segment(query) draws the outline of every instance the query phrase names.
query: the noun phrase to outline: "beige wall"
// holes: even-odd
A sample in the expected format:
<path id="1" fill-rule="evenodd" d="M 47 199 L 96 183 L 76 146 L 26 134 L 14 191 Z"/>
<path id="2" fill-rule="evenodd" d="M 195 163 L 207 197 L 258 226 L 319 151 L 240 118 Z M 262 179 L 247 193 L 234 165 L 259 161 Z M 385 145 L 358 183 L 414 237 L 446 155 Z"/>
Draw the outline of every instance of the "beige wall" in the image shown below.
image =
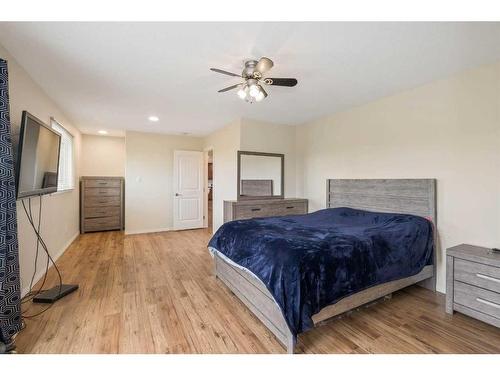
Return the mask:
<path id="1" fill-rule="evenodd" d="M 100 136 L 83 134 L 82 139 L 82 149 L 81 172 L 81 176 L 125 176 L 125 137 Z"/>
<path id="2" fill-rule="evenodd" d="M 223 223 L 223 201 L 236 199 L 237 189 L 236 183 L 237 177 L 237 151 L 240 150 L 240 138 L 241 130 L 240 121 L 238 120 L 211 134 L 203 140 L 205 150 L 213 149 L 213 227 L 216 231 Z"/>
<path id="3" fill-rule="evenodd" d="M 126 175 L 125 211 L 126 215 L 125 222 L 125 229 L 126 233 L 154 232 L 172 229 L 173 225 L 173 156 L 174 150 L 203 150 L 203 142 L 201 138 L 194 137 L 133 132 L 126 132 Z"/>
<path id="4" fill-rule="evenodd" d="M 438 221 L 440 252 L 438 256 L 438 290 L 443 292 L 445 288 L 445 272 L 444 249 L 460 243 L 469 243 L 486 246 L 500 246 L 500 63 L 466 72 L 448 79 L 442 80 L 341 113 L 314 122 L 297 128 L 298 157 L 301 159 L 297 187 L 310 201 L 311 211 L 324 208 L 326 199 L 325 182 L 327 178 L 437 178 Z"/>
<path id="5" fill-rule="evenodd" d="M 79 166 L 81 137 L 80 133 L 54 103 L 17 63 L 7 52 L 4 48 L 0 46 L 0 57 L 8 61 L 9 78 L 10 111 L 13 134 L 13 142 L 17 144 L 22 111 L 27 110 L 45 123 L 50 124 L 51 115 L 74 136 L 75 144 L 75 162 L 76 166 L 75 181 L 75 190 L 69 192 L 57 193 L 43 197 L 42 225 L 41 230 L 44 239 L 54 259 L 58 258 L 72 241 L 79 234 L 78 195 L 77 181 L 79 174 Z M 21 281 L 21 285 L 23 296 L 27 291 L 34 269 L 34 262 L 36 243 L 35 236 L 27 220 L 20 201 L 17 206 Z M 41 256 L 38 263 L 36 280 L 42 275 L 45 265 L 45 257 Z M 38 212 L 38 199 L 34 198 L 32 206 L 33 212 Z"/>
<path id="6" fill-rule="evenodd" d="M 237 150 L 281 153 L 285 154 L 285 197 L 296 197 L 296 154 L 295 150 L 296 136 L 295 127 L 251 120 L 243 118 L 235 121 L 204 138 L 204 150 L 213 149 L 213 164 L 214 182 L 213 199 L 214 231 L 223 223 L 223 200 L 233 200 L 237 198 Z"/>

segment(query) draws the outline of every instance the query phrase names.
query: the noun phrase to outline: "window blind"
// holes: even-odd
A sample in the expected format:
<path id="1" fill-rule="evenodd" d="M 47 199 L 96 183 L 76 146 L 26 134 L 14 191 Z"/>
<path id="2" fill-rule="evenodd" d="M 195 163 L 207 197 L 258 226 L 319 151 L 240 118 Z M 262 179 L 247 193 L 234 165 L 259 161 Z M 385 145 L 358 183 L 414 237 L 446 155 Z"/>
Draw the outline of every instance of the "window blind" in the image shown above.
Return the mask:
<path id="1" fill-rule="evenodd" d="M 59 161 L 58 186 L 58 191 L 69 190 L 74 188 L 74 155 L 73 151 L 74 147 L 74 136 L 70 133 L 54 119 L 51 117 L 51 127 L 56 131 L 61 134 L 61 141 Z"/>

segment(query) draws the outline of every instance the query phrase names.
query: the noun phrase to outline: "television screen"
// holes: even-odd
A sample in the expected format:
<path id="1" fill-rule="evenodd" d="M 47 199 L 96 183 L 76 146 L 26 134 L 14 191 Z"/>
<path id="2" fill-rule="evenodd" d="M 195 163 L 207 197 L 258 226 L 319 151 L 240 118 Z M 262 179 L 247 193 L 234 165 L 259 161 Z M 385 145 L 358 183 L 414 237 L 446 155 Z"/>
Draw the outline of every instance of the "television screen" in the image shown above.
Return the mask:
<path id="1" fill-rule="evenodd" d="M 57 191 L 58 172 L 60 143 L 61 136 L 38 119 L 26 111 L 23 111 L 19 140 L 18 153 L 18 159 L 16 175 L 16 184 L 17 198 L 21 198 L 36 195 L 48 194 Z"/>

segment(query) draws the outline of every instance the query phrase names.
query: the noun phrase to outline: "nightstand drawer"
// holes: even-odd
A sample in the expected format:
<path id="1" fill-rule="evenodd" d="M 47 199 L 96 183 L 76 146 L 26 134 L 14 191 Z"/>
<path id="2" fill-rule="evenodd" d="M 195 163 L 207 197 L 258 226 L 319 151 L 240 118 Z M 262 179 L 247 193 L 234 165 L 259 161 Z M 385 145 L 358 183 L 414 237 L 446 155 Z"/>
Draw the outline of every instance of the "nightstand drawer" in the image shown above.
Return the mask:
<path id="1" fill-rule="evenodd" d="M 500 268 L 483 264 L 456 258 L 455 261 L 454 278 L 459 281 L 493 291 L 500 293 Z"/>
<path id="2" fill-rule="evenodd" d="M 494 317 L 500 319 L 500 294 L 460 282 L 456 280 L 454 287 L 454 302 L 480 312 Z"/>

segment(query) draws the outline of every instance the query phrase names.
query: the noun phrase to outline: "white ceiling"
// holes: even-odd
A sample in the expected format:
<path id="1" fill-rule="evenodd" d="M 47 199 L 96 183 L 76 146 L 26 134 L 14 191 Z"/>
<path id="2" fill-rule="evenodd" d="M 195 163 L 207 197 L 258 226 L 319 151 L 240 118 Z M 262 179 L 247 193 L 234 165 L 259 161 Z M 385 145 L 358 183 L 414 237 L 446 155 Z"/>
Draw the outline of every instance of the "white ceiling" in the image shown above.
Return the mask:
<path id="1" fill-rule="evenodd" d="M 243 117 L 283 124 L 299 124 L 473 67 L 500 59 L 500 23 L 0 23 L 0 42 L 65 112 L 73 122 L 85 132 L 94 133 L 99 129 L 147 131 L 204 135 L 239 117 Z M 209 68 L 214 67 L 240 73 L 245 59 L 264 56 L 274 59 L 275 65 L 268 77 L 296 77 L 300 83 L 294 88 L 268 87 L 269 98 L 260 103 L 248 104 L 238 98 L 235 91 L 219 94 L 216 90 L 238 83 L 240 79 L 211 72 Z M 150 115 L 160 116 L 159 123 L 151 123 L 146 119 Z"/>

